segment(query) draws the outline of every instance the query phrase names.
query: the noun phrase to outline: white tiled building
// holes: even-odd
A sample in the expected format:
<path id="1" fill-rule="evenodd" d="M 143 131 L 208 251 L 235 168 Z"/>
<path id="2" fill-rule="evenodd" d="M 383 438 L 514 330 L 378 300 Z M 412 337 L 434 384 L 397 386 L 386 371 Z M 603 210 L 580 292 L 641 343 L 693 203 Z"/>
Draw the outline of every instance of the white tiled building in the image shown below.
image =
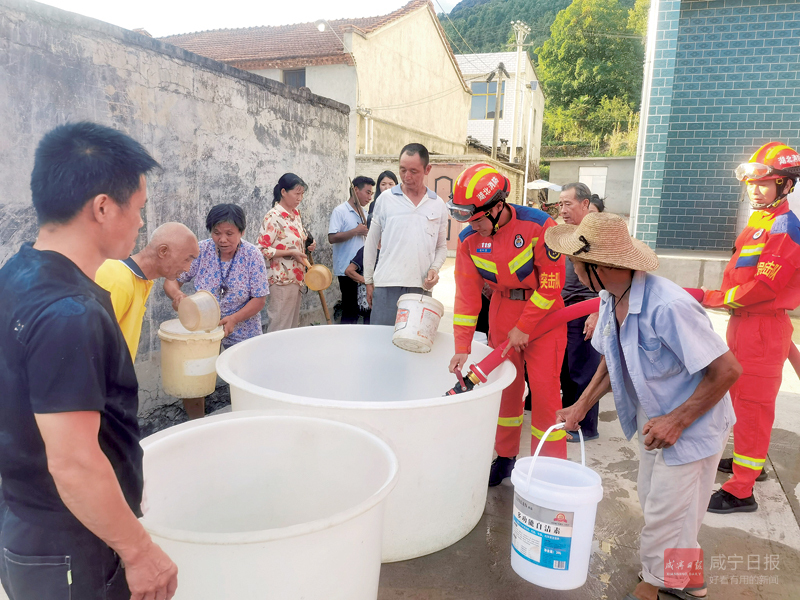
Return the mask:
<path id="1" fill-rule="evenodd" d="M 523 164 L 528 142 L 529 122 L 533 119 L 531 131 L 530 157 L 533 162 L 538 162 L 540 154 L 543 115 L 545 99 L 532 64 L 526 52 L 521 53 L 522 60 L 519 77 L 522 86 L 517 86 L 517 52 L 511 52 L 455 55 L 459 66 L 473 93 L 470 114 L 467 131 L 468 135 L 479 140 L 483 145 L 492 146 L 493 126 L 496 85 L 496 78 L 490 83 L 486 83 L 487 76 L 502 62 L 511 79 L 504 81 L 501 91 L 501 110 L 498 139 L 506 139 L 510 145 L 512 141 L 512 130 L 517 130 L 513 138 L 517 150 L 515 154 L 516 162 Z M 518 101 L 522 109 L 514 111 Z M 516 93 L 521 89 L 521 94 Z"/>

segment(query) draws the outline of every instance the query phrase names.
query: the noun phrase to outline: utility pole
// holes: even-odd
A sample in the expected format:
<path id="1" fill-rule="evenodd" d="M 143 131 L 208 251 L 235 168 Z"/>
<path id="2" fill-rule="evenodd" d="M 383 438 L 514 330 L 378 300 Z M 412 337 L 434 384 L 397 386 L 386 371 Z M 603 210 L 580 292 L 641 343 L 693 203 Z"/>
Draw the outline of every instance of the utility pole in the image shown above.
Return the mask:
<path id="1" fill-rule="evenodd" d="M 519 141 L 518 123 L 517 116 L 519 113 L 521 121 L 523 113 L 523 109 L 520 105 L 522 96 L 522 76 L 521 67 L 523 66 L 522 55 L 522 48 L 526 38 L 531 30 L 523 21 L 512 21 L 511 24 L 515 35 L 517 52 L 516 60 L 517 64 L 515 84 L 514 101 L 514 106 L 511 137 L 511 145 L 509 151 L 509 162 L 515 162 L 516 147 Z"/>
<path id="2" fill-rule="evenodd" d="M 497 154 L 499 131 L 499 116 L 501 108 L 500 98 L 502 89 L 503 77 L 510 79 L 510 77 L 502 62 L 500 62 L 495 70 L 488 75 L 486 82 L 490 83 L 496 76 L 497 78 L 493 131 L 493 137 L 491 158 L 497 160 Z"/>
<path id="3" fill-rule="evenodd" d="M 523 193 L 524 203 L 527 207 L 527 188 L 530 160 L 530 151 L 533 132 L 534 120 L 534 111 L 533 94 L 538 85 L 538 81 L 532 81 L 528 84 L 526 84 L 526 89 L 529 89 L 531 94 L 530 103 L 530 109 L 528 133 L 526 142 L 525 159 L 525 169 Z"/>

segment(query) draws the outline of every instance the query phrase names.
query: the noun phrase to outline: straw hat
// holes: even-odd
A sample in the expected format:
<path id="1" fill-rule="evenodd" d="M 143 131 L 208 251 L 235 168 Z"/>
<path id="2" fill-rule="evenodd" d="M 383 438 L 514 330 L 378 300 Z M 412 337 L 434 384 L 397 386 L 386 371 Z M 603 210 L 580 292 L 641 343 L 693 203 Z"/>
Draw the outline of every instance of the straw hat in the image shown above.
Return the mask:
<path id="1" fill-rule="evenodd" d="M 618 215 L 607 213 L 588 213 L 578 225 L 558 225 L 545 230 L 545 242 L 550 249 L 584 262 L 592 263 L 603 266 L 641 271 L 652 271 L 657 269 L 659 265 L 657 255 L 649 246 L 630 236 L 626 221 Z"/>

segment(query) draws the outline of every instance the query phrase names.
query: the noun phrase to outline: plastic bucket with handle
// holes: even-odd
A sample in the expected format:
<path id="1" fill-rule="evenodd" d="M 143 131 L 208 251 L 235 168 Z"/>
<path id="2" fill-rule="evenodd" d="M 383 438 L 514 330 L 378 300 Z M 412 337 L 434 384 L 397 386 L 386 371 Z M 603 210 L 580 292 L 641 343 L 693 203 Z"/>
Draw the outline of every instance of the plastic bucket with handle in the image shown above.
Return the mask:
<path id="1" fill-rule="evenodd" d="M 444 313 L 444 307 L 442 303 L 427 295 L 415 293 L 401 295 L 397 302 L 398 309 L 396 318 L 394 334 L 392 340 L 395 345 L 405 350 L 420 353 L 430 352 L 438 329 L 439 323 Z"/>
<path id="2" fill-rule="evenodd" d="M 189 331 L 182 326 L 178 319 L 162 322 L 158 332 L 161 343 L 161 371 L 162 387 L 166 393 L 179 398 L 196 398 L 205 396 L 214 392 L 216 381 L 216 361 L 220 351 L 220 343 L 224 335 L 223 326 L 218 326 L 209 332 L 199 331 L 195 332 Z"/>
<path id="3" fill-rule="evenodd" d="M 581 452 L 581 464 L 561 459 L 539 456 L 543 442 L 553 430 L 563 427 L 564 422 L 550 427 L 542 438 L 533 457 L 526 457 L 517 461 L 511 477 L 515 492 L 514 497 L 511 558 L 511 566 L 516 573 L 528 581 L 542 587 L 557 590 L 575 589 L 583 585 L 587 578 L 592 545 L 597 505 L 603 494 L 601 479 L 597 473 L 585 466 L 585 453 L 583 437 L 579 429 Z"/>

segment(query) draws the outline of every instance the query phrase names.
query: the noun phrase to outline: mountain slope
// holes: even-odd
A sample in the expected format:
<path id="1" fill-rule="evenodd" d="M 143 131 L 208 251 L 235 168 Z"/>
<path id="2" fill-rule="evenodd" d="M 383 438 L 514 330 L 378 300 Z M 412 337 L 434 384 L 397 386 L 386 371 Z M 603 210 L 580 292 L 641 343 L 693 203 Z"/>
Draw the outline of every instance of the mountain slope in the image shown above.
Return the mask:
<path id="1" fill-rule="evenodd" d="M 536 60 L 534 50 L 542 45 L 550 36 L 550 27 L 553 23 L 558 12 L 569 6 L 572 0 L 463 0 L 452 9 L 449 15 L 439 14 L 439 19 L 456 53 L 460 54 L 504 51 L 514 48 L 508 44 L 511 33 L 511 21 L 521 20 L 531 27 L 531 32 L 526 40 L 531 57 Z M 635 0 L 620 0 L 620 4 L 628 8 L 633 6 Z"/>

